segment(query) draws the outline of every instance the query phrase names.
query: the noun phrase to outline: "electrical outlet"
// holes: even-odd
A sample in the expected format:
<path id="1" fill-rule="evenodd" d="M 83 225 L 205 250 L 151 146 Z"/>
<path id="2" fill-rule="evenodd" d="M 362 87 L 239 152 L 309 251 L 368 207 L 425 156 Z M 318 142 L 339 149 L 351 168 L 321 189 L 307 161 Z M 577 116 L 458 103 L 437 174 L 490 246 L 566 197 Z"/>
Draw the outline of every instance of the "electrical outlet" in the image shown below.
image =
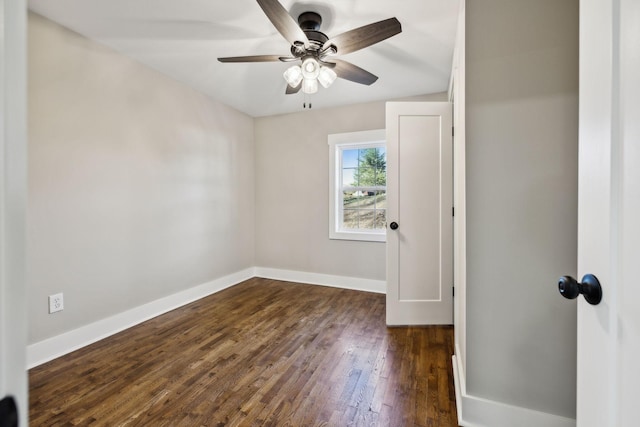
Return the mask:
<path id="1" fill-rule="evenodd" d="M 58 293 L 60 294 L 51 295 L 47 298 L 49 298 L 49 313 L 54 313 L 60 311 L 62 311 L 64 307 L 63 300 L 63 293 Z"/>

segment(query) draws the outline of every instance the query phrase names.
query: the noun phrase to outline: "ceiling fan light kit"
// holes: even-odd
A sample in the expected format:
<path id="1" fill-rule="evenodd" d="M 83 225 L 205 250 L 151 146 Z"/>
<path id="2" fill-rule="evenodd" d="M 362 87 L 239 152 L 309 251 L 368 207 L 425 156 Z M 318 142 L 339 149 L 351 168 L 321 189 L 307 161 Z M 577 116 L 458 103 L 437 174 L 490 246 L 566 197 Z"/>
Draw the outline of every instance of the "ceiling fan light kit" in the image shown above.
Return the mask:
<path id="1" fill-rule="evenodd" d="M 294 94 L 301 91 L 306 94 L 312 94 L 318 92 L 318 82 L 326 89 L 339 77 L 359 84 L 371 85 L 379 78 L 369 72 L 346 61 L 335 59 L 334 56 L 353 52 L 372 45 L 402 32 L 400 22 L 394 17 L 351 30 L 332 38 L 319 31 L 322 20 L 321 16 L 314 12 L 305 12 L 299 15 L 297 22 L 277 0 L 257 0 L 258 4 L 281 35 L 291 44 L 291 56 L 263 55 L 217 58 L 221 62 L 289 62 L 300 61 L 301 65 L 294 65 L 286 69 L 283 75 L 287 85 L 285 94 Z"/>
<path id="2" fill-rule="evenodd" d="M 302 92 L 308 94 L 316 93 L 318 89 L 318 81 L 324 88 L 328 88 L 337 78 L 337 74 L 330 68 L 326 66 L 321 66 L 315 58 L 309 57 L 303 61 L 302 66 L 295 65 L 290 67 L 284 72 L 283 76 L 285 80 L 290 87 L 296 89 L 302 82 Z"/>

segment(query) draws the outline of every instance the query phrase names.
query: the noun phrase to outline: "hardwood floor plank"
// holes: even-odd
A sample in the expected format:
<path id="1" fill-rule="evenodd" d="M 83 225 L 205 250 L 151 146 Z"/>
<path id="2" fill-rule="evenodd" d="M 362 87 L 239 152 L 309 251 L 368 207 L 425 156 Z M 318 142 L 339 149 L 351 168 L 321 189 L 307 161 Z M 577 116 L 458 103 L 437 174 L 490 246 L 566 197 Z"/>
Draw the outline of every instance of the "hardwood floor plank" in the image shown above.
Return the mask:
<path id="1" fill-rule="evenodd" d="M 385 296 L 377 294 L 255 278 L 155 318 L 29 371 L 31 426 L 296 426 L 457 426 L 452 374 L 453 329 L 449 327 L 421 327 L 387 328 L 385 324 Z"/>

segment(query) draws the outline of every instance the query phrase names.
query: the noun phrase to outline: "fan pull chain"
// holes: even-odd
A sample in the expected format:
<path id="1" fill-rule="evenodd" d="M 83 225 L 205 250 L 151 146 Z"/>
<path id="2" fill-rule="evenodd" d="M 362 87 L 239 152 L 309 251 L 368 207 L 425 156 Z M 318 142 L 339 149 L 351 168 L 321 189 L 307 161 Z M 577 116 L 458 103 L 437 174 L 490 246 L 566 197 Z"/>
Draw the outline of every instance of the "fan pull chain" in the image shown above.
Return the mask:
<path id="1" fill-rule="evenodd" d="M 303 109 L 307 108 L 307 94 L 306 93 L 304 94 Z M 310 106 L 308 108 L 311 109 L 312 107 L 312 103 L 309 101 L 308 105 Z"/>

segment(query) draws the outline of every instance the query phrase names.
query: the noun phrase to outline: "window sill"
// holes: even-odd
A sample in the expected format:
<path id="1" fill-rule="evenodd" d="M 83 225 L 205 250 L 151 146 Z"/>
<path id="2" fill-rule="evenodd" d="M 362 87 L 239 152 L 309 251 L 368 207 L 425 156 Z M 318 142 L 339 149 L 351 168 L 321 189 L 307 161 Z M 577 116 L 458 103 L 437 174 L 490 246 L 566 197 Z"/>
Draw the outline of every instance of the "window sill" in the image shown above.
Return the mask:
<path id="1" fill-rule="evenodd" d="M 329 238 L 332 240 L 343 240 L 360 241 L 379 242 L 386 243 L 386 232 L 378 233 L 365 232 L 353 231 L 331 231 Z"/>

